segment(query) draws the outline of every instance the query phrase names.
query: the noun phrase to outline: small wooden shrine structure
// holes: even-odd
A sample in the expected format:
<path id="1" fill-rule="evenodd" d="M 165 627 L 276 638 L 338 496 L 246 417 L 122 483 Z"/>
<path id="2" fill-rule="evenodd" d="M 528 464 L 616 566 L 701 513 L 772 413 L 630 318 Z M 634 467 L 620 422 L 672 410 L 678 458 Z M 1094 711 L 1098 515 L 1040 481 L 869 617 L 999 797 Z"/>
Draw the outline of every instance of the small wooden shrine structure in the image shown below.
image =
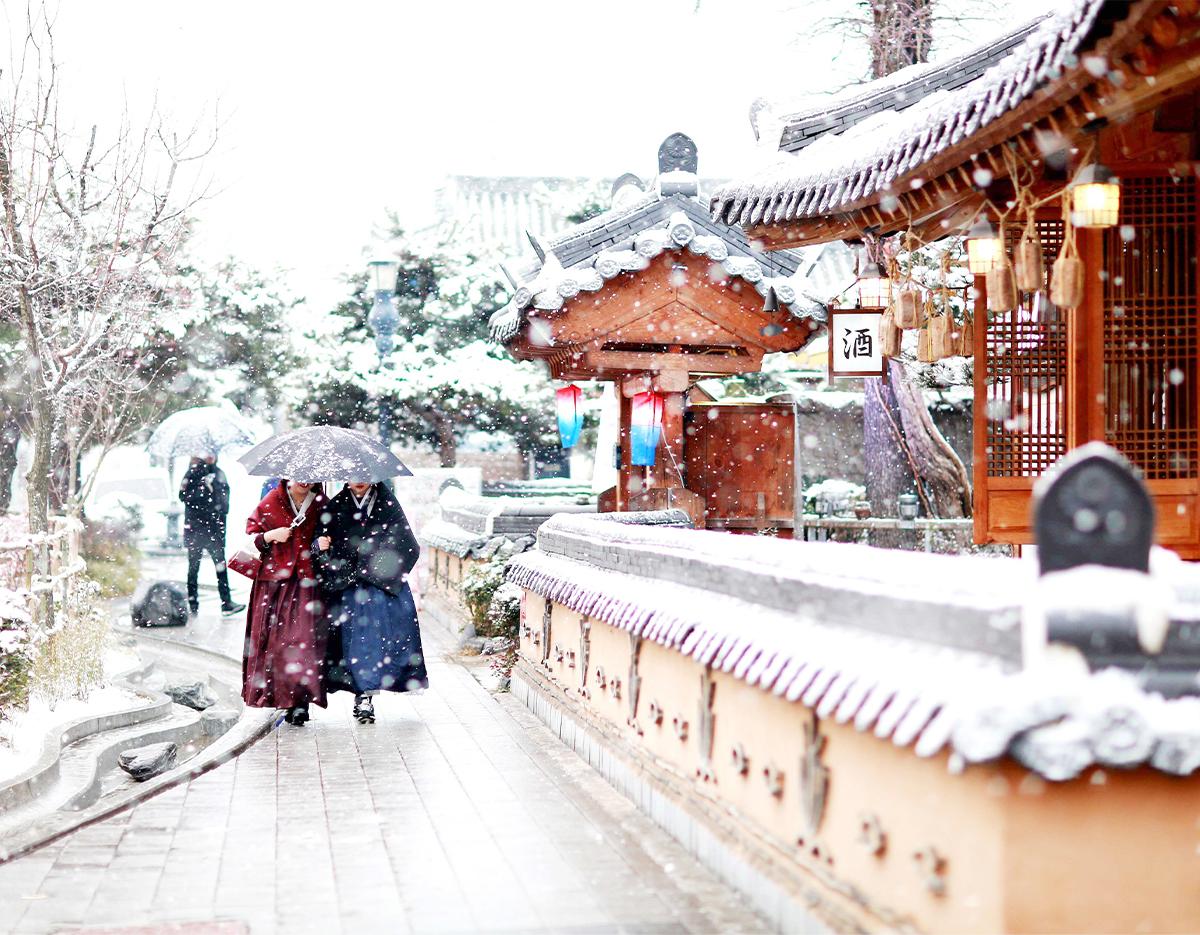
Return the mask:
<path id="1" fill-rule="evenodd" d="M 695 521 L 721 528 L 772 525 L 789 536 L 794 512 L 795 482 L 794 422 L 790 407 L 760 406 L 754 413 L 708 403 L 698 412 L 689 411 L 686 394 L 698 379 L 758 371 L 765 353 L 797 350 L 806 344 L 825 316 L 823 304 L 806 294 L 801 255 L 793 251 L 766 252 L 753 248 L 741 228 L 713 221 L 698 196 L 696 145 L 684 134 L 674 134 L 659 147 L 659 175 L 646 192 L 632 175 L 617 181 L 613 208 L 543 244 L 531 237 L 539 259 L 513 278 L 514 299 L 492 317 L 492 335 L 521 360 L 545 360 L 555 380 L 613 380 L 620 392 L 619 482 L 599 500 L 602 511 L 651 510 L 672 507 L 684 509 Z M 632 458 L 636 405 L 653 393 L 661 408 L 660 436 L 652 465 L 638 466 Z"/>
<path id="2" fill-rule="evenodd" d="M 980 218 L 1005 221 L 1008 253 L 1030 220 L 1039 235 L 1047 272 L 1066 244 L 1083 262 L 1083 286 L 1071 307 L 1052 308 L 1047 286 L 1018 294 L 1016 308 L 990 314 L 985 277 L 976 279 L 974 516 L 977 542 L 1031 542 L 1030 496 L 1038 477 L 1065 452 L 1091 440 L 1108 441 L 1141 470 L 1158 508 L 1157 540 L 1189 558 L 1200 558 L 1200 388 L 1197 296 L 1198 150 L 1197 93 L 1200 89 L 1200 4 L 1194 0 L 1072 0 L 991 44 L 939 66 L 917 66 L 907 82 L 900 73 L 822 109 L 788 118 L 778 148 L 794 155 L 773 173 L 726 185 L 710 200 L 713 219 L 743 227 L 773 250 L 840 239 L 878 238 L 908 230 L 924 241 L 966 231 Z M 1085 227 L 1064 208 L 1086 169 L 1106 165 L 1120 181 L 1119 216 L 1107 227 Z"/>

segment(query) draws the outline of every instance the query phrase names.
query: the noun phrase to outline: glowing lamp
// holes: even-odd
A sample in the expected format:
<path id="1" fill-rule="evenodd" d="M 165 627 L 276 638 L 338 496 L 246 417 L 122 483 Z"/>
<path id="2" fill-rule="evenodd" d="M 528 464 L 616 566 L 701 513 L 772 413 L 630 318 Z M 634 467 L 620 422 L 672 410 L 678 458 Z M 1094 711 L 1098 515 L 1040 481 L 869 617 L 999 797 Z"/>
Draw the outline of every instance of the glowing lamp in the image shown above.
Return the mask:
<path id="1" fill-rule="evenodd" d="M 578 440 L 582 428 L 583 416 L 580 405 L 582 394 L 580 388 L 573 384 L 556 390 L 556 401 L 557 419 L 562 447 L 566 449 L 574 446 Z"/>
<path id="2" fill-rule="evenodd" d="M 656 392 L 646 392 L 635 395 L 631 401 L 631 465 L 652 466 L 655 462 L 655 455 L 662 429 L 664 396 Z"/>
<path id="3" fill-rule="evenodd" d="M 877 263 L 868 261 L 862 268 L 857 283 L 859 295 L 859 305 L 863 308 L 884 308 L 889 304 L 891 292 L 891 282 L 885 275 Z"/>
<path id="4" fill-rule="evenodd" d="M 1074 225 L 1080 228 L 1109 228 L 1117 225 L 1120 201 L 1120 183 L 1109 168 L 1099 163 L 1092 163 L 1081 169 L 1071 184 L 1071 218 Z"/>
<path id="5" fill-rule="evenodd" d="M 1005 255 L 1005 247 L 992 224 L 984 218 L 980 218 L 969 232 L 966 243 L 968 256 L 968 269 L 974 275 L 982 275 L 1002 265 Z"/>

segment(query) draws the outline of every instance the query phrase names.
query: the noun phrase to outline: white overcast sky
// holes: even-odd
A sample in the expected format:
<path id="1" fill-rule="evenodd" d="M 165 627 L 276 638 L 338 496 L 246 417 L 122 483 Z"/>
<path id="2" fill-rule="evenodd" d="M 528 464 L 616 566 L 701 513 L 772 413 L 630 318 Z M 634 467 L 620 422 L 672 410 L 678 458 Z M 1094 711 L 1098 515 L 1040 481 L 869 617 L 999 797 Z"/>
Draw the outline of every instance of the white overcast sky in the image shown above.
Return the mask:
<path id="1" fill-rule="evenodd" d="M 278 0 L 59 0 L 57 20 L 58 54 L 64 69 L 63 109 L 80 124 L 113 122 L 127 99 L 135 117 L 153 95 L 180 126 L 218 107 L 223 123 L 216 152 L 207 161 L 218 191 L 202 208 L 196 249 L 211 258 L 231 254 L 264 268 L 289 269 L 293 288 L 320 310 L 343 291 L 337 277 L 362 263 L 361 250 L 389 206 L 415 226 L 429 216 L 429 193 L 446 173 L 489 175 L 651 175 L 659 141 L 679 129 L 697 139 L 702 175 L 721 178 L 740 174 L 754 153 L 747 109 L 756 96 L 794 96 L 841 86 L 861 76 L 864 59 L 815 26 L 823 15 L 853 7 L 852 0 L 447 0 L 381 2 Z M 971 43 L 1046 8 L 1033 1 L 942 0 L 944 10 L 972 3 Z M 8 0 L 10 21 L 24 5 Z"/>

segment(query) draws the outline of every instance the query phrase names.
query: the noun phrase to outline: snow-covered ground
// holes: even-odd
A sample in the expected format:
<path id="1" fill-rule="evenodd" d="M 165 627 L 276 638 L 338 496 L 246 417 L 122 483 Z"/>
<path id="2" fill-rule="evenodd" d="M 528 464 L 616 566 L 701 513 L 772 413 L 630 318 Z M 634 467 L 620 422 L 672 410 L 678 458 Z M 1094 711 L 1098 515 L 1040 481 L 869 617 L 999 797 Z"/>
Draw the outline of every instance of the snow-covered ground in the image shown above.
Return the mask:
<path id="1" fill-rule="evenodd" d="M 125 689 L 107 683 L 92 690 L 85 699 L 62 699 L 52 706 L 44 699 L 34 698 L 26 711 L 6 711 L 6 718 L 0 721 L 0 783 L 11 780 L 34 764 L 41 753 L 45 738 L 56 726 L 63 726 L 82 717 L 98 716 L 134 707 L 141 701 L 139 696 Z M 105 678 L 111 678 L 138 665 L 138 656 L 126 650 L 113 648 L 107 651 L 105 657 Z"/>

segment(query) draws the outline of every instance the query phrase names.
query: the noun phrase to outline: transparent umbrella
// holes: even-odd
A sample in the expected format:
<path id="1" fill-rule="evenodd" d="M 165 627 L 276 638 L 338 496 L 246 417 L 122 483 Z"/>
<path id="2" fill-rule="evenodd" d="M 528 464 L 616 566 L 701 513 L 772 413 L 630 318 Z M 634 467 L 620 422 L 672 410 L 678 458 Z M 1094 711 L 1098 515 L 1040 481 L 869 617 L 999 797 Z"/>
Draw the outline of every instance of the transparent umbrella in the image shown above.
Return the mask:
<path id="1" fill-rule="evenodd" d="M 205 406 L 181 410 L 168 417 L 153 432 L 147 445 L 147 450 L 155 461 L 168 462 L 181 457 L 216 455 L 225 448 L 254 444 L 253 429 L 235 412 L 220 406 Z"/>
<path id="2" fill-rule="evenodd" d="M 277 435 L 257 445 L 238 459 L 251 475 L 286 478 L 307 483 L 330 481 L 373 482 L 411 473 L 403 463 L 378 440 L 360 431 L 333 426 L 312 426 Z"/>

